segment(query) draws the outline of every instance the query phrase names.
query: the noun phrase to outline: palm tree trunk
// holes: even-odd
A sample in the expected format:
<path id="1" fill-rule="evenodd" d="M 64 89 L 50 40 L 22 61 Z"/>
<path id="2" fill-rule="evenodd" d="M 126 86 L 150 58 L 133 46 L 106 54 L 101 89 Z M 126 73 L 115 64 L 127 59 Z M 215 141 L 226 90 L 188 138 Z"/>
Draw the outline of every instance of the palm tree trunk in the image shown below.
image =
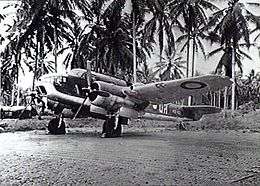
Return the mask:
<path id="1" fill-rule="evenodd" d="M 221 105 L 221 90 L 219 90 L 218 93 L 218 106 L 220 109 Z"/>
<path id="2" fill-rule="evenodd" d="M 195 46 L 195 37 L 192 38 L 193 43 L 192 41 L 192 48 L 193 46 L 192 51 L 192 60 L 191 63 L 192 61 L 191 68 L 191 77 L 195 76 L 194 75 L 195 69 L 195 49 L 196 51 Z M 193 96 L 190 96 L 189 99 L 189 105 L 190 107 L 195 100 Z"/>
<path id="3" fill-rule="evenodd" d="M 45 35 L 45 30 L 43 27 L 42 32 L 42 38 L 41 42 L 40 46 L 41 44 L 40 49 L 40 53 L 41 67 L 41 75 L 44 75 L 44 49 Z"/>
<path id="4" fill-rule="evenodd" d="M 210 92 L 210 105 L 213 106 L 213 92 Z"/>
<path id="5" fill-rule="evenodd" d="M 232 89 L 232 103 L 231 107 L 233 111 L 234 110 L 236 109 L 235 91 L 236 86 L 235 83 L 235 63 L 236 65 L 235 56 L 235 49 L 233 45 L 232 52 L 232 82 L 233 80 Z"/>
<path id="6" fill-rule="evenodd" d="M 213 106 L 216 106 L 216 94 L 217 93 L 213 92 Z"/>
<path id="7" fill-rule="evenodd" d="M 94 69 L 95 67 L 95 72 L 97 72 L 101 73 L 100 66 L 102 64 L 99 64 L 99 49 L 97 49 L 96 58 L 95 63 L 94 67 L 95 65 Z"/>
<path id="8" fill-rule="evenodd" d="M 16 105 L 19 106 L 20 102 L 20 89 L 18 85 L 17 88 L 17 100 Z"/>
<path id="9" fill-rule="evenodd" d="M 57 28 L 55 25 L 54 30 L 54 49 L 53 53 L 54 57 L 55 68 L 55 72 L 57 72 L 57 57 L 58 43 L 57 32 Z"/>
<path id="10" fill-rule="evenodd" d="M 2 101 L 2 62 L 0 59 L 0 104 L 2 105 L 3 104 Z M 0 119 L 1 117 L 1 110 L 0 112 Z"/>
<path id="11" fill-rule="evenodd" d="M 137 68 L 136 53 L 136 26 L 135 13 L 133 10 L 133 29 L 132 27 L 133 31 L 133 79 L 135 84 L 137 81 L 136 70 L 137 72 L 136 66 Z"/>
<path id="12" fill-rule="evenodd" d="M 159 28 L 159 52 L 160 50 L 159 59 L 160 57 L 159 62 L 161 65 L 162 63 L 162 57 L 163 47 L 164 39 L 163 28 L 162 21 L 163 20 L 159 19 L 159 25 L 160 23 Z M 159 77 L 161 77 L 162 70 L 160 67 L 159 72 Z"/>
<path id="13" fill-rule="evenodd" d="M 11 98 L 11 106 L 14 106 L 14 102 L 15 88 L 15 84 L 13 84 L 13 86 Z"/>
<path id="14" fill-rule="evenodd" d="M 193 37 L 193 48 L 192 53 L 193 51 L 192 56 L 192 64 L 191 69 L 192 67 L 191 71 L 192 70 L 191 74 L 192 78 L 194 76 L 195 68 L 195 49 L 196 51 L 195 44 L 195 37 Z"/>
<path id="15" fill-rule="evenodd" d="M 35 42 L 37 42 L 36 45 L 36 49 L 35 64 L 34 69 L 33 80 L 32 91 L 34 91 L 35 87 L 36 73 L 38 65 L 38 49 L 39 51 L 38 46 L 38 41 Z"/>
<path id="16" fill-rule="evenodd" d="M 187 43 L 188 41 L 187 46 L 187 56 L 186 69 L 187 67 L 186 72 L 186 77 L 189 77 L 189 60 L 190 46 L 190 32 L 188 35 L 188 39 Z"/>
<path id="17" fill-rule="evenodd" d="M 20 100 L 20 93 L 18 84 L 19 82 L 19 65 L 18 64 L 21 58 L 21 54 L 19 53 L 18 52 L 15 56 L 16 70 L 16 79 L 15 77 L 16 81 L 17 88 L 16 86 L 17 90 L 15 91 L 17 91 L 16 104 L 18 107 Z"/>
<path id="18" fill-rule="evenodd" d="M 5 104 L 3 103 L 2 90 L 2 62 L 0 59 L 0 105 L 1 105 Z M 0 108 L 0 119 L 2 119 L 2 112 Z"/>
<path id="19" fill-rule="evenodd" d="M 228 105 L 227 107 L 227 101 L 228 103 L 227 98 L 228 94 L 227 96 L 228 92 L 228 87 L 225 87 L 224 94 L 224 109 L 227 109 Z"/>
<path id="20" fill-rule="evenodd" d="M 189 63 L 190 55 L 189 57 L 190 53 L 190 33 L 188 33 L 188 39 L 187 43 L 188 41 L 187 48 L 187 65 L 186 76 L 188 79 L 189 75 Z M 188 106 L 191 106 L 192 104 L 192 98 L 190 95 L 188 98 Z"/>

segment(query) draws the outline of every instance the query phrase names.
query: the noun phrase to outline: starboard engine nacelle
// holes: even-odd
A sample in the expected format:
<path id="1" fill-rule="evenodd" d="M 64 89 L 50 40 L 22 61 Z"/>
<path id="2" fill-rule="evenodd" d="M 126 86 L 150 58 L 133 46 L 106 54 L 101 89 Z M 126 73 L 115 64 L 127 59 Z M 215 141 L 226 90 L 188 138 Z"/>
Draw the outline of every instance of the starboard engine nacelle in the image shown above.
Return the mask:
<path id="1" fill-rule="evenodd" d="M 126 97 L 124 93 L 123 94 L 123 89 L 126 88 L 126 87 L 113 84 L 102 81 L 96 81 L 91 84 L 91 89 L 94 91 L 99 91 L 108 92 L 114 95 L 121 97 Z"/>
<path id="2" fill-rule="evenodd" d="M 103 91 L 94 91 L 89 94 L 89 99 L 91 103 L 92 104 L 96 106 L 104 108 L 109 111 L 117 111 L 121 107 L 123 106 L 133 108 L 135 105 L 135 103 L 129 100 L 127 100 L 122 97 L 115 95 L 113 95 L 107 92 Z"/>

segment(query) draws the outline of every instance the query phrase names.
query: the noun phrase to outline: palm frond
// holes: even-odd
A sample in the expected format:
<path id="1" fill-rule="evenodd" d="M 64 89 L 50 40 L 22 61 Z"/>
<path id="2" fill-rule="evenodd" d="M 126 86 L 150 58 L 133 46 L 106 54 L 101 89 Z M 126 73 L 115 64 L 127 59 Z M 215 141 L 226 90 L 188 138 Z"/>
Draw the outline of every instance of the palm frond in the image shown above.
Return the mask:
<path id="1" fill-rule="evenodd" d="M 209 58 L 217 54 L 218 53 L 223 51 L 223 47 L 219 47 L 221 48 L 218 48 L 210 52 L 207 56 L 207 58 Z"/>
<path id="2" fill-rule="evenodd" d="M 238 49 L 238 52 L 244 56 L 242 57 L 245 57 L 250 60 L 253 60 L 252 57 L 245 52 L 241 51 L 243 50 Z"/>

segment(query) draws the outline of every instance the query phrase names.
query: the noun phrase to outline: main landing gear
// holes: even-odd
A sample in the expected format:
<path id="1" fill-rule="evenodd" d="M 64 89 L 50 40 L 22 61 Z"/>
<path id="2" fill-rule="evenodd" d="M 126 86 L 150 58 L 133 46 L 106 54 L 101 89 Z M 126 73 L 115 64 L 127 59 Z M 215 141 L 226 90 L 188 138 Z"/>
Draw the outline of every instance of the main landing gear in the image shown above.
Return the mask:
<path id="1" fill-rule="evenodd" d="M 109 138 L 120 137 L 122 133 L 122 125 L 127 125 L 128 123 L 128 118 L 120 116 L 117 118 L 114 116 L 113 116 L 106 119 L 103 125 L 102 133 L 101 137 L 105 138 Z M 49 133 L 54 135 L 65 134 L 66 132 L 65 127 L 65 123 L 62 116 L 60 114 L 53 119 L 49 121 L 48 128 Z"/>
<path id="2" fill-rule="evenodd" d="M 64 119 L 63 119 L 62 115 L 59 115 L 54 118 L 55 119 L 50 120 L 49 124 L 48 125 L 48 130 L 50 134 L 58 135 L 59 134 L 66 134 L 65 125 Z"/>
<path id="3" fill-rule="evenodd" d="M 129 119 L 121 116 L 118 117 L 118 121 L 115 116 L 112 116 L 105 120 L 104 125 L 103 123 L 103 128 L 101 137 L 103 138 L 107 138 L 120 137 L 122 133 L 122 125 L 127 125 Z"/>

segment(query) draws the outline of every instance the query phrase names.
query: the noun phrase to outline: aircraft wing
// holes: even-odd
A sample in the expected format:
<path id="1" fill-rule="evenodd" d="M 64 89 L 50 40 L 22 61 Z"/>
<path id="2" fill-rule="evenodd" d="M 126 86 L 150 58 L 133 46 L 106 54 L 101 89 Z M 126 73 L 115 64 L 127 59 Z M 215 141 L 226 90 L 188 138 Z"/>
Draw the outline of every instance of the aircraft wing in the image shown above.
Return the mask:
<path id="1" fill-rule="evenodd" d="M 126 93 L 130 98 L 142 100 L 147 101 L 154 103 L 167 103 L 186 98 L 192 96 L 203 94 L 209 91 L 216 91 L 222 89 L 227 86 L 230 86 L 232 83 L 228 77 L 224 77 L 215 75 L 203 75 L 205 76 L 192 77 L 190 78 L 159 82 L 143 85 L 135 86 L 132 91 Z"/>

